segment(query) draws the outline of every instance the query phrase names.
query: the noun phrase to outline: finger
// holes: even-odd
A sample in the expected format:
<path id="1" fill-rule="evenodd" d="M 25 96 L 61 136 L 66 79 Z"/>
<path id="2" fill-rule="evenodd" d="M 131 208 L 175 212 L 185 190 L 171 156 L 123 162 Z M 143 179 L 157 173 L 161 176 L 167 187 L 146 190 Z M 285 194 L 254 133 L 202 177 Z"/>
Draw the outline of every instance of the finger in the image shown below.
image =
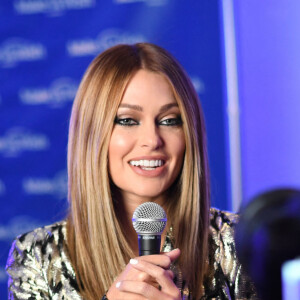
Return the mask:
<path id="1" fill-rule="evenodd" d="M 131 264 L 128 265 L 128 266 L 116 280 L 116 282 L 119 281 L 126 279 L 127 280 L 136 280 L 141 281 L 150 282 L 152 279 L 150 275 L 144 272 L 140 272 L 140 271 L 134 268 L 133 269 Z"/>
<path id="2" fill-rule="evenodd" d="M 173 271 L 169 270 L 166 270 L 166 272 L 172 281 L 174 279 L 174 275 Z"/>
<path id="3" fill-rule="evenodd" d="M 171 259 L 171 262 L 173 262 L 179 258 L 180 254 L 181 253 L 179 248 L 177 248 L 173 250 L 171 250 L 173 251 L 162 253 L 167 256 Z"/>
<path id="4" fill-rule="evenodd" d="M 118 292 L 113 294 L 106 294 L 107 298 L 107 299 L 120 300 L 148 300 L 147 298 L 140 294 L 135 293 L 131 292 L 121 291 L 118 288 Z"/>
<path id="5" fill-rule="evenodd" d="M 138 295 L 140 294 L 124 291 L 120 290 L 118 287 L 119 282 L 115 283 L 117 284 L 113 284 L 107 292 L 106 295 L 107 299 L 122 300 L 148 300 L 142 295 Z"/>
<path id="6" fill-rule="evenodd" d="M 143 281 L 148 283 L 157 288 L 161 288 L 159 284 L 156 280 L 156 279 L 151 276 L 148 274 L 147 273 L 147 278 L 146 280 L 140 279 L 140 276 L 138 281 Z M 166 274 L 172 281 L 174 278 L 174 273 L 170 270 L 166 270 Z M 141 272 L 142 274 L 146 274 L 145 272 Z M 129 280 L 131 279 L 126 279 Z"/>
<path id="7" fill-rule="evenodd" d="M 118 282 L 116 286 L 120 291 L 124 292 L 137 294 L 142 296 L 150 300 L 158 300 L 156 299 L 165 300 L 169 300 L 174 299 L 170 297 L 170 296 L 163 293 L 156 288 L 144 282 L 126 281 L 121 281 L 123 282 Z"/>
<path id="8" fill-rule="evenodd" d="M 172 279 L 173 279 L 173 276 L 170 276 L 170 270 L 166 270 L 158 266 L 152 264 L 145 261 L 132 260 L 130 261 L 133 267 L 142 272 L 144 272 L 148 274 L 153 277 L 162 288 L 162 291 L 164 291 L 169 294 L 173 295 L 177 295 L 178 290 Z"/>
<path id="9" fill-rule="evenodd" d="M 151 263 L 155 265 L 159 265 L 161 267 L 165 269 L 169 269 L 170 265 L 171 265 L 172 261 L 170 257 L 164 253 L 165 254 L 152 255 L 137 257 L 136 256 L 135 260 L 143 261 L 147 261 L 145 262 Z"/>

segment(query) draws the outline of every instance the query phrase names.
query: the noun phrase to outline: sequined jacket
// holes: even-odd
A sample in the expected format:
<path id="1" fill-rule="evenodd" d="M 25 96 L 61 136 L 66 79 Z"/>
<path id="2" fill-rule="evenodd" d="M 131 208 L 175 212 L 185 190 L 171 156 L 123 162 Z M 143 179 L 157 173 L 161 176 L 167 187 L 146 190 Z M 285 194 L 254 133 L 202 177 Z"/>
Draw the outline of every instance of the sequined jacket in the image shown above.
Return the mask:
<path id="1" fill-rule="evenodd" d="M 6 269 L 9 276 L 8 287 L 9 299 L 82 299 L 78 291 L 78 287 L 76 281 L 76 275 L 69 259 L 66 247 L 66 222 L 62 221 L 45 227 L 40 228 L 16 238 L 11 248 L 8 259 Z M 204 284 L 205 290 L 205 296 L 201 299 L 256 299 L 255 290 L 250 280 L 243 274 L 242 267 L 237 260 L 233 235 L 234 227 L 239 217 L 235 214 L 211 208 L 210 230 L 209 247 L 210 251 L 209 259 L 211 271 L 205 280 Z M 180 275 L 180 271 L 177 271 L 176 284 L 182 293 L 182 299 L 190 299 L 192 298 Z M 169 251 L 173 249 L 170 234 L 168 234 L 164 246 L 163 251 Z M 107 299 L 104 294 L 103 299 Z M 174 269 L 176 273 L 176 265 Z"/>

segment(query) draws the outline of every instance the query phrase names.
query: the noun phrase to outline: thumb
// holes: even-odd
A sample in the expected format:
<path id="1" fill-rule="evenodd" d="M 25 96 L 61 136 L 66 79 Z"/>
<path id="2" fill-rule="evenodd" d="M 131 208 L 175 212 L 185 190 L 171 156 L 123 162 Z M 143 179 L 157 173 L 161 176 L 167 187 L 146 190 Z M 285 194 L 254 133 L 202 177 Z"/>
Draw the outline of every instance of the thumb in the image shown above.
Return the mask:
<path id="1" fill-rule="evenodd" d="M 177 259 L 179 258 L 181 252 L 179 248 L 177 248 L 173 250 L 172 251 L 163 253 L 164 255 L 168 256 L 171 260 L 173 262 Z"/>

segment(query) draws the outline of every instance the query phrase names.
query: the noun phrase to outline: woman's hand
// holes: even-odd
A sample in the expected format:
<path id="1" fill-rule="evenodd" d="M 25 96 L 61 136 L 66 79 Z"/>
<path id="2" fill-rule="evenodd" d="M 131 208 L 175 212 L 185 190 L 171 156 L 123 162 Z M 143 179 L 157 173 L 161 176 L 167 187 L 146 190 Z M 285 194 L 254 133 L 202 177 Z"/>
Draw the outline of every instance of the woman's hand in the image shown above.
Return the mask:
<path id="1" fill-rule="evenodd" d="M 125 269 L 115 281 L 112 285 L 107 293 L 107 298 L 110 300 L 124 299 L 133 300 L 146 300 L 144 299 L 153 300 L 177 300 L 181 299 L 180 292 L 173 281 L 173 272 L 169 270 L 171 263 L 175 261 L 179 257 L 180 253 L 180 249 L 176 249 L 168 253 L 164 253 L 157 255 L 153 255 L 143 256 L 132 259 Z"/>

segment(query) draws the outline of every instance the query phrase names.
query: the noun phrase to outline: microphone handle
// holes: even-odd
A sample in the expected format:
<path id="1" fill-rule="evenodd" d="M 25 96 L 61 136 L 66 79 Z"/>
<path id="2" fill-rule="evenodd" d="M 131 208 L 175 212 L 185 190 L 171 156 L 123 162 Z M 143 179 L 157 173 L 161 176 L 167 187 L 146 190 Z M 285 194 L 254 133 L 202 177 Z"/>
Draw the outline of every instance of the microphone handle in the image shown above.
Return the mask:
<path id="1" fill-rule="evenodd" d="M 148 255 L 159 254 L 160 253 L 161 239 L 161 235 L 138 235 L 139 257 L 140 256 Z"/>

